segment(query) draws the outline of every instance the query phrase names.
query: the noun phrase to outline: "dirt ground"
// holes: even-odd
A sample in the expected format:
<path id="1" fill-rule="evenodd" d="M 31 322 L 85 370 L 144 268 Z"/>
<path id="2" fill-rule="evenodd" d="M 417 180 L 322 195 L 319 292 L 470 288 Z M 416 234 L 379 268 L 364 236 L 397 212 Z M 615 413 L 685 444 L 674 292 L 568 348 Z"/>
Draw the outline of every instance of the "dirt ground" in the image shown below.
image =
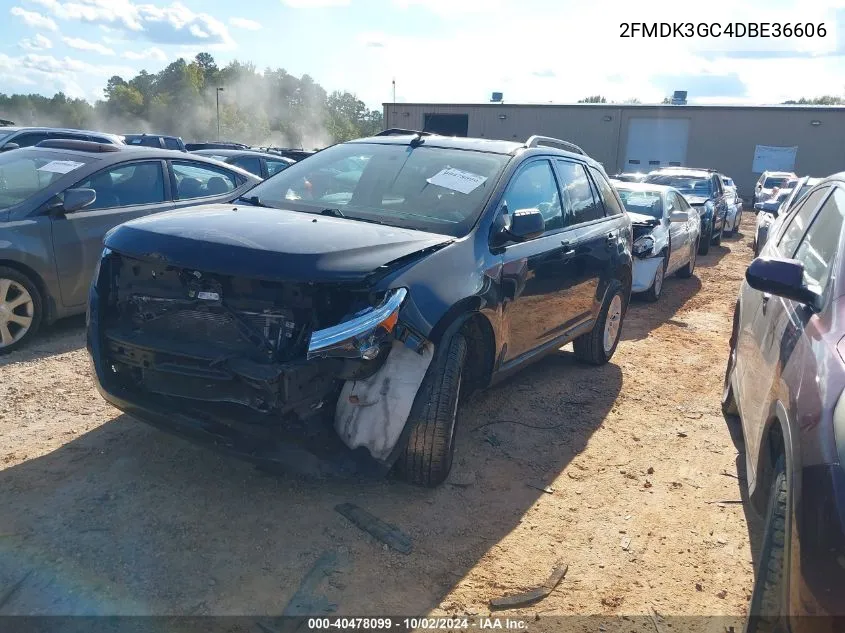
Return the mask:
<path id="1" fill-rule="evenodd" d="M 262 473 L 247 464 L 147 427 L 105 404 L 93 388 L 84 343 L 84 320 L 72 319 L 43 332 L 31 347 L 0 359 L 0 595 L 25 578 L 0 607 L 1 614 L 279 614 L 286 611 L 352 614 L 489 614 L 488 600 L 541 585 L 559 560 L 569 565 L 565 578 L 548 598 L 531 607 L 502 614 L 527 618 L 538 631 L 555 615 L 723 615 L 741 622 L 753 583 L 752 547 L 741 493 L 742 461 L 718 406 L 734 301 L 750 255 L 754 216 L 746 213 L 743 236 L 728 238 L 699 261 L 694 279 L 668 279 L 658 304 L 633 301 L 623 326 L 623 339 L 611 364 L 597 369 L 577 365 L 567 348 L 467 402 L 462 409 L 455 467 L 451 483 L 429 491 L 393 481 L 318 481 Z M 344 501 L 354 503 L 404 531 L 414 542 L 409 556 L 391 550 L 352 525 L 333 508 Z"/>

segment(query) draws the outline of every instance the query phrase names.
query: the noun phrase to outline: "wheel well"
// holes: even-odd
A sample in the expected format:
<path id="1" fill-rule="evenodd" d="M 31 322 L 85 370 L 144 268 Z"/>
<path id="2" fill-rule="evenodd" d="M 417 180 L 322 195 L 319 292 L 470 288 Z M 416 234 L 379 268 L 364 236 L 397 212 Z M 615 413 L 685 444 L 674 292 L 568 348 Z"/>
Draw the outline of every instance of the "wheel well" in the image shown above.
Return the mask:
<path id="1" fill-rule="evenodd" d="M 41 295 L 43 314 L 43 321 L 47 323 L 51 322 L 55 313 L 55 307 L 53 304 L 53 299 L 49 293 L 43 279 L 34 270 L 27 266 L 16 261 L 0 259 L 0 267 L 5 267 L 13 269 L 27 276 L 35 285 Z"/>
<path id="2" fill-rule="evenodd" d="M 461 332 L 465 337 L 468 346 L 467 355 L 469 361 L 464 368 L 465 375 L 472 391 L 485 387 L 490 382 L 495 356 L 495 339 L 492 327 L 485 317 L 476 312 L 467 319 L 461 328 Z"/>

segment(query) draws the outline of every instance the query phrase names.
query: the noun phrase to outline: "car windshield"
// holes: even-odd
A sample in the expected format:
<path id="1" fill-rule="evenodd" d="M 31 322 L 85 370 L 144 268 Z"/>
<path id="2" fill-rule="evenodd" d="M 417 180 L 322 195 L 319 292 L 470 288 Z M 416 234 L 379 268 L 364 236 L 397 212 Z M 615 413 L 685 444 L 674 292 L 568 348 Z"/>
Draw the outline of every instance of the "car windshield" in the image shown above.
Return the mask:
<path id="1" fill-rule="evenodd" d="M 88 162 L 86 158 L 81 156 L 35 151 L 16 150 L 12 152 L 0 154 L 0 210 L 7 209 L 20 203 L 37 194 L 65 175 L 82 167 Z"/>
<path id="2" fill-rule="evenodd" d="M 693 176 L 674 175 L 662 174 L 657 174 L 648 177 L 647 182 L 653 184 L 657 184 L 669 186 L 678 190 L 687 197 L 689 195 L 694 196 L 709 197 L 711 192 L 710 179 Z"/>
<path id="3" fill-rule="evenodd" d="M 775 187 L 783 187 L 788 180 L 788 178 L 784 177 L 767 177 L 764 182 L 763 188 L 767 189 L 771 189 Z"/>
<path id="4" fill-rule="evenodd" d="M 790 207 L 794 206 L 798 202 L 809 192 L 813 185 L 808 184 L 804 184 L 800 189 L 791 202 Z"/>
<path id="5" fill-rule="evenodd" d="M 4 131 L 0 128 L 0 143 L 1 143 L 6 139 L 11 136 L 14 132 L 14 130 L 10 131 Z"/>
<path id="6" fill-rule="evenodd" d="M 370 143 L 347 143 L 333 146 L 293 165 L 249 191 L 248 197 L 263 205 L 305 212 L 328 214 L 460 237 L 466 234 L 474 224 L 510 156 L 483 152 L 449 148 Z"/>
<path id="7" fill-rule="evenodd" d="M 617 187 L 617 191 L 626 209 L 630 213 L 634 213 L 651 216 L 655 218 L 662 218 L 663 210 L 662 196 L 660 192 L 656 191 L 647 191 L 631 190 Z"/>

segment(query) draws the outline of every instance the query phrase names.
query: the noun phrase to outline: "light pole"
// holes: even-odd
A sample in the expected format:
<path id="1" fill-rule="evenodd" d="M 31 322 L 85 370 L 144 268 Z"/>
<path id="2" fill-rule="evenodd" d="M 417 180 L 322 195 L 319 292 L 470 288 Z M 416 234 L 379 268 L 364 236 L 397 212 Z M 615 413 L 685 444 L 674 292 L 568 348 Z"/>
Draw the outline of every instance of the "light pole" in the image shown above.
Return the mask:
<path id="1" fill-rule="evenodd" d="M 219 95 L 221 91 L 225 91 L 223 87 L 216 87 L 216 100 L 217 122 L 217 140 L 220 141 L 220 121 L 219 100 Z"/>

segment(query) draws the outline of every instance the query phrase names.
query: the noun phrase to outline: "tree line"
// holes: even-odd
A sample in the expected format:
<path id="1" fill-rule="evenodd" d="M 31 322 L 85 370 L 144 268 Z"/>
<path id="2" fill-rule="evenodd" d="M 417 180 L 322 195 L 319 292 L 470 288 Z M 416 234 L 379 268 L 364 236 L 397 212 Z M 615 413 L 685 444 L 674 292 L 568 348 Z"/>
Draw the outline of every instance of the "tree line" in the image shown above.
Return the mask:
<path id="1" fill-rule="evenodd" d="M 259 73 L 253 64 L 233 61 L 221 69 L 209 53 L 200 53 L 191 61 L 180 58 L 156 74 L 142 70 L 131 79 L 113 75 L 105 85 L 103 98 L 93 103 L 83 99 L 72 99 L 60 92 L 51 97 L 35 94 L 0 94 L 0 119 L 12 120 L 19 125 L 43 125 L 93 129 L 117 133 L 152 132 L 180 136 L 187 141 L 214 141 L 218 135 L 218 103 L 220 138 L 249 144 L 315 148 L 375 133 L 383 129 L 382 111 L 368 109 L 362 100 L 347 91 L 328 92 L 308 75 L 297 77 L 280 68 Z"/>

